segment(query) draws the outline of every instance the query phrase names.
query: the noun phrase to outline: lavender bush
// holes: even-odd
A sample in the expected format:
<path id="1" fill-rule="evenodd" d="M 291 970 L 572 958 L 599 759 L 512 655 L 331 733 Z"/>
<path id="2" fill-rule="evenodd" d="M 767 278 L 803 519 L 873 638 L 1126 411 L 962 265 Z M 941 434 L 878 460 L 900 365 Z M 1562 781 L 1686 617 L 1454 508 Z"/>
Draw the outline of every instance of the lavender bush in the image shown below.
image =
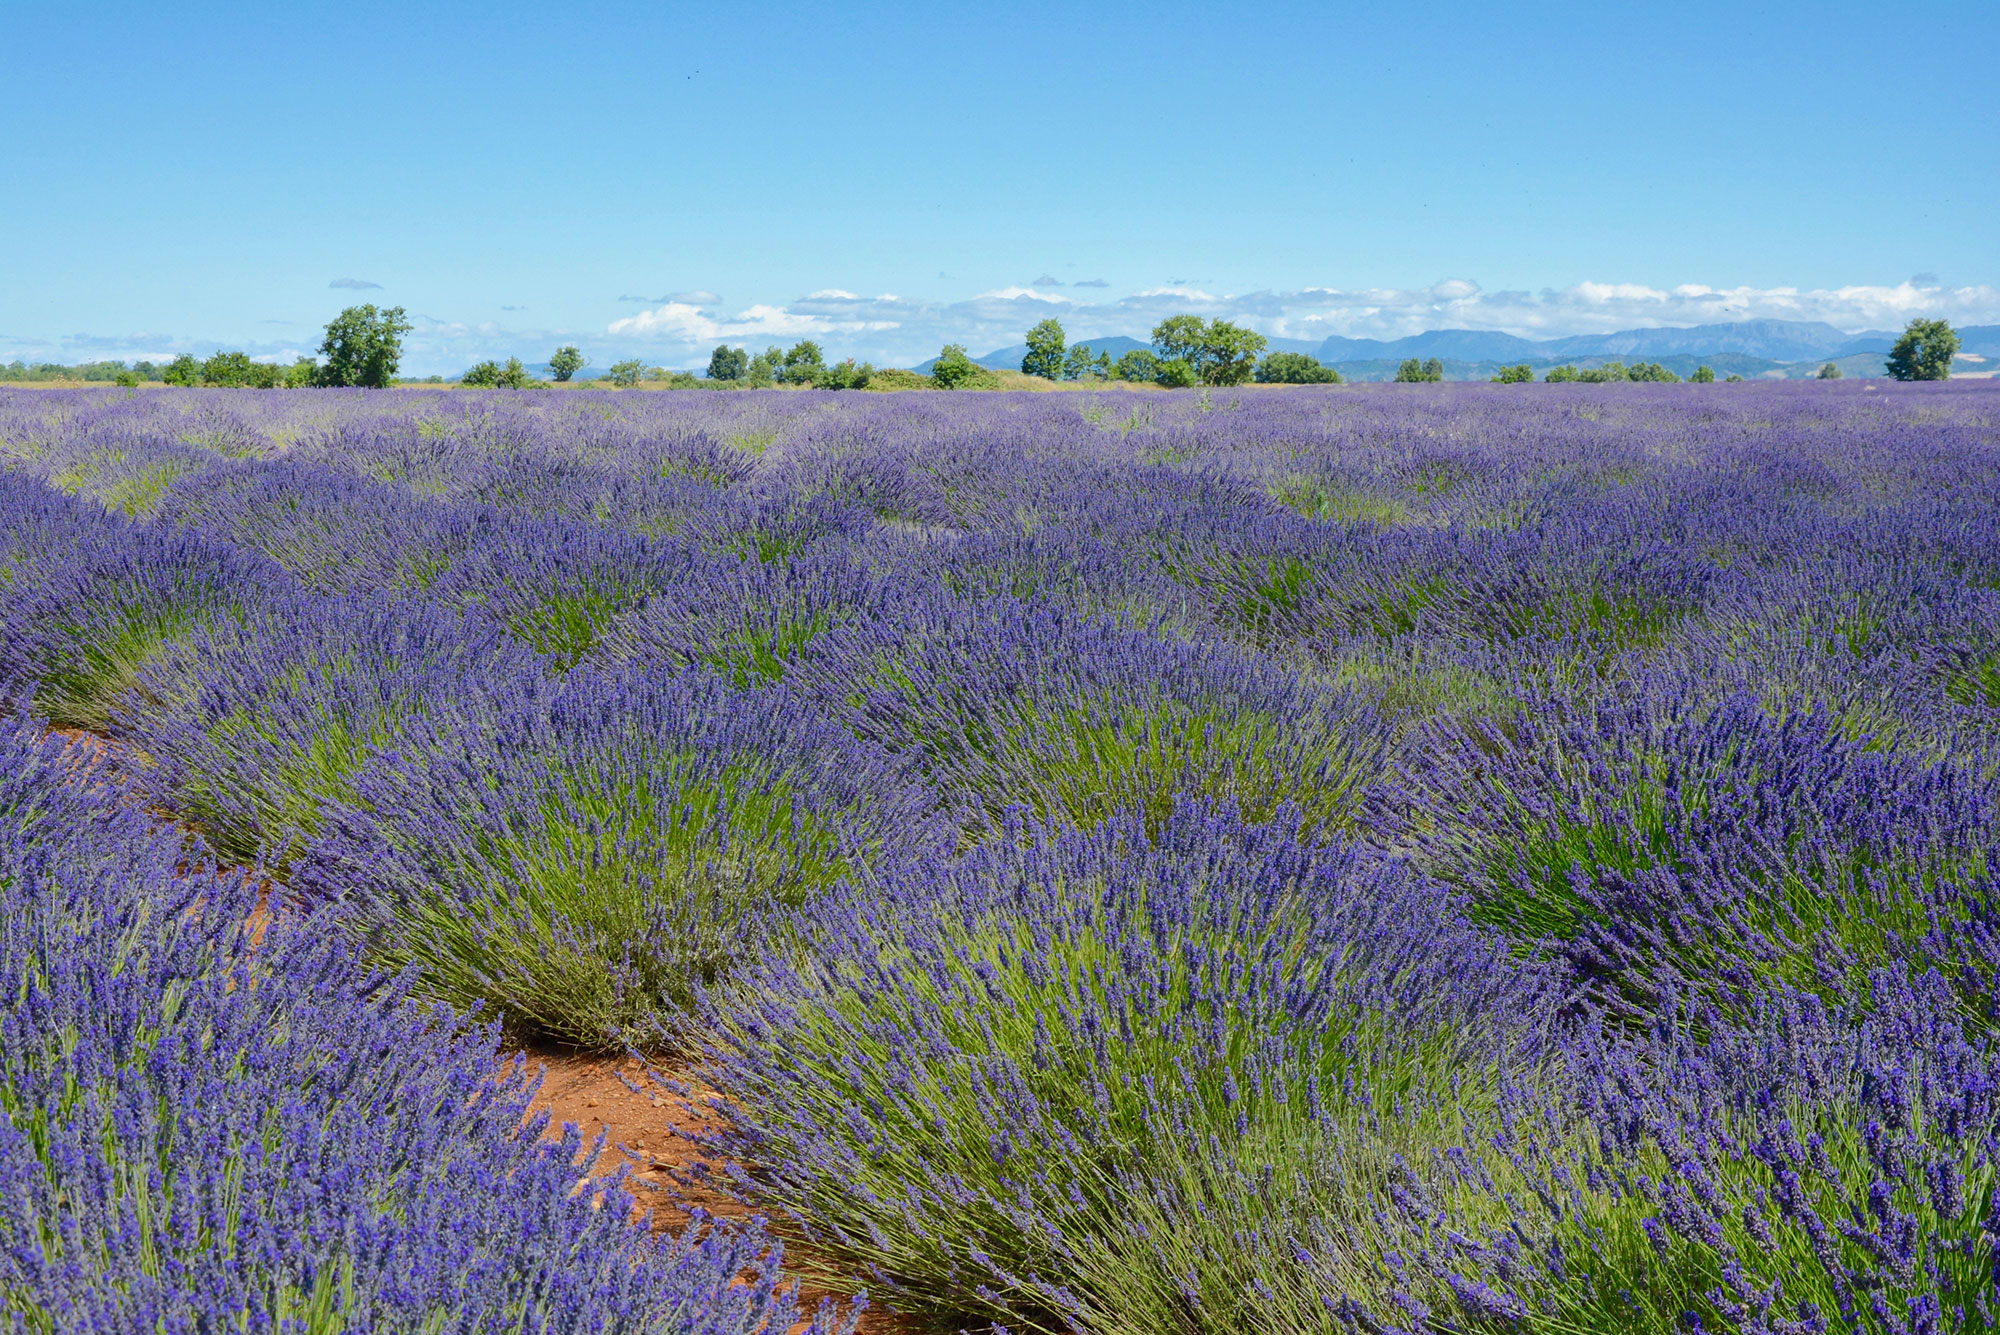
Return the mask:
<path id="1" fill-rule="evenodd" d="M 537 1140 L 543 1119 L 523 1119 L 535 1082 L 498 1058 L 491 1033 L 413 999 L 397 980 L 358 973 L 323 918 L 280 919 L 252 950 L 243 925 L 252 893 L 236 877 L 178 873 L 186 849 L 112 794 L 74 792 L 60 750 L 12 727 L 0 736 L 0 984 L 8 998 L 0 1033 L 0 1318 L 25 1331 L 234 1330 L 324 1332 L 364 1330 L 697 1332 L 733 1335 L 787 1328 L 801 1316 L 760 1236 L 703 1232 L 659 1240 L 626 1221 L 631 1199 L 617 1182 L 578 1193 L 579 1166 L 591 1151 L 572 1126 L 551 1143 Z"/>
<path id="2" fill-rule="evenodd" d="M 395 967 L 411 966 L 434 994 L 502 1018 L 519 1031 L 585 1047 L 655 1046 L 666 1039 L 697 988 L 758 952 L 763 920 L 846 877 L 863 877 L 882 863 L 936 854 L 937 838 L 926 838 L 928 798 L 898 782 L 887 760 L 781 692 L 743 693 L 710 676 L 599 674 L 580 669 L 559 686 L 524 677 L 482 703 L 492 721 L 416 717 L 354 777 L 352 806 L 336 808 L 297 866 L 294 883 L 311 892 L 353 903 L 374 955 Z"/>

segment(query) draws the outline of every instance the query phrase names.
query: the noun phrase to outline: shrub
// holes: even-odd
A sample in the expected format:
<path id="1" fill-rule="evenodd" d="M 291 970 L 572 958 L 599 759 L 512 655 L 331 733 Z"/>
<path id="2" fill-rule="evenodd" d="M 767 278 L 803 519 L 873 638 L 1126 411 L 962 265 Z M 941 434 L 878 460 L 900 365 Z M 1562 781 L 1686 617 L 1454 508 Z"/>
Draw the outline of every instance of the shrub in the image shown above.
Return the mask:
<path id="1" fill-rule="evenodd" d="M 1119 357 L 1113 369 L 1113 379 L 1135 383 L 1153 383 L 1159 379 L 1161 361 L 1150 349 L 1130 349 Z"/>
<path id="2" fill-rule="evenodd" d="M 714 678 L 584 673 L 553 690 L 530 678 L 494 702 L 490 719 L 414 723 L 395 750 L 380 752 L 355 780 L 353 806 L 334 815 L 298 865 L 300 886 L 356 901 L 373 952 L 390 967 L 413 967 L 428 990 L 460 1006 L 477 1006 L 521 1032 L 592 1048 L 657 1044 L 698 987 L 758 951 L 758 921 L 848 876 L 863 876 L 893 843 L 899 857 L 923 855 L 923 798 L 896 782 L 882 759 L 778 690 L 744 695 Z"/>
<path id="3" fill-rule="evenodd" d="M 551 1143 L 537 1140 L 545 1119 L 524 1117 L 536 1083 L 499 1060 L 492 1032 L 411 1000 L 403 984 L 357 972 L 328 918 L 281 914 L 251 950 L 243 926 L 253 892 L 235 879 L 176 874 L 181 842 L 129 807 L 76 791 L 68 758 L 11 728 L 0 748 L 0 991 L 0 1182 L 0 1317 L 26 1330 L 425 1330 L 470 1335 L 524 1329 L 603 1329 L 732 1335 L 787 1328 L 800 1314 L 756 1232 L 731 1238 L 697 1229 L 660 1241 L 627 1221 L 632 1199 L 616 1180 L 579 1194 L 580 1165 L 595 1155 L 572 1126 Z"/>
<path id="4" fill-rule="evenodd" d="M 645 369 L 643 362 L 638 359 L 629 359 L 614 363 L 609 367 L 606 378 L 616 387 L 622 389 L 636 388 L 644 377 Z"/>
<path id="5" fill-rule="evenodd" d="M 497 388 L 518 389 L 525 388 L 533 381 L 518 357 L 510 357 L 504 366 L 490 360 L 481 362 L 468 369 L 461 378 L 460 384 L 468 388 Z"/>
<path id="6" fill-rule="evenodd" d="M 1515 384 L 1532 382 L 1534 378 L 1533 368 L 1528 364 L 1523 363 L 1510 366 L 1503 367 L 1491 378 L 1493 383 Z"/>
<path id="7" fill-rule="evenodd" d="M 42 529 L 47 538 L 68 537 L 17 555 L 0 587 L 0 697 L 35 696 L 37 710 L 59 726 L 104 730 L 135 688 L 143 671 L 170 648 L 209 628 L 241 617 L 283 587 L 282 572 L 201 537 L 83 511 L 69 523 Z M 10 497 L 17 516 L 34 502 Z M 41 490 L 40 483 L 15 484 Z"/>
<path id="8" fill-rule="evenodd" d="M 931 380 L 938 389 L 959 389 L 972 378 L 975 367 L 964 346 L 959 344 L 948 344 L 941 351 L 933 364 Z"/>
<path id="9" fill-rule="evenodd" d="M 367 597 L 284 599 L 244 621 L 206 626 L 141 671 L 132 705 L 112 720 L 132 737 L 150 762 L 142 778 L 149 797 L 199 829 L 226 858 L 284 868 L 333 806 L 352 804 L 354 776 L 373 749 L 396 742 L 418 717 L 468 708 L 476 718 L 496 685 L 540 673 L 540 657 L 511 644 L 486 617 L 457 617 L 436 607 Z"/>
<path id="10" fill-rule="evenodd" d="M 1698 995 L 1715 1004 L 1742 1007 L 1780 983 L 1846 1003 L 1866 992 L 1872 970 L 1888 959 L 1933 968 L 1967 988 L 1967 1014 L 1982 1026 L 2000 1020 L 1991 980 L 2000 952 L 2000 927 L 1986 901 L 1996 797 L 1989 784 L 1955 767 L 1911 763 L 1849 740 L 1820 709 L 1775 719 L 1747 696 L 1704 705 L 1681 689 L 1641 682 L 1603 704 L 1573 709 L 1552 702 L 1501 725 L 1445 724 L 1423 740 L 1407 779 L 1409 808 L 1392 826 L 1430 872 L 1466 890 L 1475 916 L 1568 960 L 1611 1012 L 1645 1019 L 1676 996 Z"/>
<path id="11" fill-rule="evenodd" d="M 1223 644 L 1173 641 L 1055 608 L 996 598 L 967 606 L 937 600 L 929 608 L 831 632 L 788 674 L 839 706 L 859 736 L 909 760 L 957 811 L 970 834 L 997 831 L 1012 808 L 1025 807 L 1039 819 L 1093 826 L 1122 810 L 1137 810 L 1150 822 L 1165 820 L 1177 795 L 1190 792 L 1233 803 L 1260 820 L 1285 803 L 1296 805 L 1314 829 L 1345 828 L 1384 759 L 1387 725 L 1355 696 L 1310 687 L 1294 674 Z"/>
<path id="12" fill-rule="evenodd" d="M 1440 382 L 1444 379 L 1443 365 L 1439 359 L 1433 358 L 1421 361 L 1411 357 L 1400 364 L 1394 378 L 1397 383 L 1417 383 Z"/>
<path id="13" fill-rule="evenodd" d="M 1295 383 L 1304 384 L 1341 383 L 1338 372 L 1321 364 L 1317 359 L 1302 353 L 1276 352 L 1265 356 L 1257 366 L 1254 378 L 1261 383 Z"/>
<path id="14" fill-rule="evenodd" d="M 1333 1297 L 1399 1288 L 1386 1255 L 1357 1255 L 1335 1285 L 1306 1262 L 1302 1239 L 1362 1233 L 1395 1195 L 1399 1161 L 1450 1143 L 1496 1099 L 1496 1077 L 1538 1022 L 1542 983 L 1465 922 L 1448 895 L 1397 866 L 1339 847 L 1322 850 L 1200 804 L 1184 804 L 1149 837 L 1146 821 L 1116 816 L 1092 833 L 1014 827 L 991 848 L 870 892 L 838 895 L 807 909 L 797 930 L 814 949 L 770 954 L 705 1009 L 706 1068 L 729 1126 L 712 1147 L 759 1168 L 733 1180 L 747 1200 L 792 1217 L 825 1254 L 878 1275 L 892 1304 L 966 1324 L 1098 1332 L 1344 1330 Z"/>

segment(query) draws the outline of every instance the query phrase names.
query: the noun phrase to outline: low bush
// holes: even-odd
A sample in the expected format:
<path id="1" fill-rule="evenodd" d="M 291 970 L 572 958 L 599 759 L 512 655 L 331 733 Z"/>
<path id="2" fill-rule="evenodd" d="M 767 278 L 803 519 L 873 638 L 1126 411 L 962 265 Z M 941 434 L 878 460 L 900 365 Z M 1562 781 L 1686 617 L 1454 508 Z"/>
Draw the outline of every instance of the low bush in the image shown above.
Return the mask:
<path id="1" fill-rule="evenodd" d="M 485 717 L 482 702 L 498 686 L 538 677 L 547 666 L 541 657 L 507 639 L 491 621 L 431 605 L 364 597 L 314 598 L 288 598 L 244 620 L 205 627 L 144 668 L 131 704 L 112 720 L 144 753 L 143 781 L 152 800 L 197 827 L 227 858 L 284 868 L 332 807 L 352 804 L 354 776 L 372 750 L 397 742 L 418 718 L 430 715 Z"/>
<path id="2" fill-rule="evenodd" d="M 942 597 L 911 613 L 829 633 L 814 656 L 797 664 L 792 676 L 841 713 L 858 735 L 907 760 L 959 814 L 969 838 L 998 829 L 1010 809 L 1024 805 L 1040 819 L 1091 826 L 1122 810 L 1136 810 L 1152 823 L 1166 819 L 1177 795 L 1192 793 L 1237 804 L 1249 819 L 1264 819 L 1284 804 L 1296 805 L 1316 830 L 1348 829 L 1386 761 L 1389 722 L 1354 694 L 1311 686 L 1296 674 L 1222 643 L 1172 640 L 1059 608 L 1002 598 L 966 604 Z"/>
<path id="3" fill-rule="evenodd" d="M 182 843 L 110 796 L 78 794 L 64 755 L 10 727 L 0 743 L 0 1063 L 0 1322 L 31 1332 L 225 1329 L 259 1331 L 419 1330 L 469 1335 L 526 1330 L 616 1330 L 674 1335 L 741 1335 L 787 1329 L 802 1315 L 761 1237 L 691 1231 L 665 1240 L 627 1221 L 632 1199 L 617 1181 L 580 1193 L 577 1179 L 594 1151 L 571 1126 L 552 1142 L 537 1140 L 546 1119 L 525 1116 L 536 1082 L 500 1061 L 492 1032 L 411 1000 L 402 983 L 358 973 L 326 918 L 280 915 L 252 950 L 243 926 L 253 892 L 238 879 L 176 873 Z M 823 1313 L 812 1328 L 830 1333 L 838 1323 Z"/>
<path id="4" fill-rule="evenodd" d="M 301 889 L 347 900 L 359 911 L 372 952 L 391 968 L 413 967 L 425 987 L 451 1002 L 498 1016 L 519 1032 L 598 1049 L 660 1044 L 696 990 L 758 952 L 759 922 L 846 877 L 865 878 L 892 847 L 901 859 L 933 854 L 924 795 L 898 782 L 886 760 L 829 723 L 817 722 L 783 691 L 740 693 L 711 677 L 597 674 L 583 669 L 555 689 L 530 679 L 497 697 L 484 718 L 414 722 L 355 777 L 351 807 L 333 814 L 295 870 Z"/>
<path id="5" fill-rule="evenodd" d="M 1275 826 L 1244 825 L 1224 810 L 1184 803 L 1149 836 L 1145 821 L 1120 815 L 1090 833 L 1014 827 L 997 844 L 946 867 L 915 870 L 888 888 L 830 898 L 809 910 L 798 931 L 814 949 L 770 954 L 706 1010 L 709 1080 L 731 1127 L 711 1147 L 759 1167 L 732 1180 L 747 1199 L 793 1218 L 823 1253 L 874 1274 L 893 1305 L 1016 1330 L 1121 1333 L 1343 1330 L 1341 1296 L 1387 1296 L 1400 1286 L 1386 1255 L 1352 1254 L 1334 1283 L 1306 1255 L 1308 1240 L 1366 1235 L 1395 1193 L 1401 1163 L 1462 1139 L 1496 1107 L 1501 1070 L 1533 1061 L 1546 981 L 1466 923 L 1449 894 L 1397 866 L 1346 848 L 1314 848 Z"/>

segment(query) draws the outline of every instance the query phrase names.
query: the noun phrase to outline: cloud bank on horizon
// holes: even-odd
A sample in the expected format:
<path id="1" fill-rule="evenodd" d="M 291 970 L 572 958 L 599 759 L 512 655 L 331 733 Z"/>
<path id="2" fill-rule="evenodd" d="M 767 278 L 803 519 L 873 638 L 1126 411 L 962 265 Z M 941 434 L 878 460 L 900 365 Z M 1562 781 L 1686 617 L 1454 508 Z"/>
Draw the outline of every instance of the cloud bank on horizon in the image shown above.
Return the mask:
<path id="1" fill-rule="evenodd" d="M 1834 288 L 1673 286 L 1587 281 L 1560 289 L 1488 291 L 1475 281 L 1452 278 L 1418 288 L 1311 287 L 1221 294 L 1187 282 L 1162 284 L 1104 300 L 1072 292 L 1103 281 L 1009 285 L 950 302 L 825 287 L 783 304 L 753 303 L 732 309 L 714 290 L 698 289 L 616 300 L 645 307 L 596 327 L 524 328 L 489 320 L 465 321 L 421 315 L 406 342 L 406 374 L 453 374 L 483 357 L 517 355 L 536 362 L 558 343 L 577 343 L 597 366 L 631 355 L 668 366 L 699 366 L 717 343 L 758 347 L 812 338 L 831 354 L 898 366 L 921 363 L 946 343 L 964 343 L 976 355 L 1021 342 L 1027 328 L 1047 317 L 1059 318 L 1072 339 L 1128 335 L 1143 339 L 1160 319 L 1183 311 L 1237 321 L 1273 338 L 1317 342 L 1331 335 L 1390 339 L 1437 329 L 1487 329 L 1539 340 L 1636 328 L 1724 324 L 1764 319 L 1821 322 L 1849 332 L 1898 329 L 1914 316 L 1941 317 L 1961 325 L 2000 323 L 2000 288 L 1990 284 L 1948 285 L 1925 273 L 1893 285 L 1858 284 Z M 79 333 L 51 340 L 0 335 L 0 360 L 159 359 L 245 343 L 153 333 L 101 335 Z M 255 357 L 281 361 L 314 350 L 319 332 L 299 333 L 246 346 Z M 350 278 L 335 286 L 379 286 Z"/>
<path id="2" fill-rule="evenodd" d="M 1391 339 L 1436 329 L 1461 328 L 1499 331 L 1538 340 L 1643 327 L 1721 324 L 1764 319 L 1822 322 L 1850 332 L 1898 328 L 1915 316 L 1939 316 L 1965 325 L 2000 322 L 2000 288 L 1984 284 L 1950 287 L 1922 274 L 1895 285 L 1855 285 L 1826 289 L 1643 285 L 1586 281 L 1561 289 L 1488 291 L 1469 279 L 1447 279 L 1420 289 L 1303 287 L 1296 290 L 1222 294 L 1187 285 L 1161 285 L 1109 300 L 1089 300 L 1058 291 L 1048 281 L 998 288 L 958 302 L 929 302 L 887 294 L 871 297 L 840 289 L 823 289 L 783 305 L 756 304 L 730 314 L 720 304 L 673 301 L 609 323 L 604 335 L 677 352 L 705 350 L 716 343 L 804 337 L 820 338 L 891 360 L 928 358 L 945 342 L 964 342 L 976 352 L 1017 342 L 1028 327 L 1043 318 L 1059 318 L 1072 338 L 1145 334 L 1160 318 L 1183 311 L 1234 320 L 1275 338 L 1317 341 L 1332 335 Z"/>

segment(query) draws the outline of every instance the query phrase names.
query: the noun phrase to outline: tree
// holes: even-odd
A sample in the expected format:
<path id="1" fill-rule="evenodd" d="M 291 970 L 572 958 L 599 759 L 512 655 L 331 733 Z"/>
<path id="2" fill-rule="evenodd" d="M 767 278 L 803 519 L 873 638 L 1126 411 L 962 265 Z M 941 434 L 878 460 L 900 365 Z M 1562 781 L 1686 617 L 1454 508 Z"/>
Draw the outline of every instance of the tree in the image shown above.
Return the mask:
<path id="1" fill-rule="evenodd" d="M 634 358 L 613 363 L 608 369 L 607 378 L 617 387 L 623 389 L 635 388 L 644 377 L 646 368 L 641 360 Z"/>
<path id="2" fill-rule="evenodd" d="M 554 380 L 560 383 L 569 382 L 577 372 L 586 366 L 588 362 L 578 348 L 571 344 L 558 348 L 551 356 L 548 363 Z"/>
<path id="3" fill-rule="evenodd" d="M 1112 368 L 1112 378 L 1133 383 L 1155 383 L 1160 377 L 1161 359 L 1148 349 L 1132 349 L 1123 354 Z"/>
<path id="4" fill-rule="evenodd" d="M 1658 363 L 1640 363 L 1632 366 L 1626 370 L 1626 379 L 1636 382 L 1665 383 L 1679 383 L 1680 376 Z"/>
<path id="5" fill-rule="evenodd" d="M 812 382 L 815 388 L 836 390 L 865 388 L 873 374 L 873 366 L 865 362 L 857 364 L 853 358 L 849 358 L 838 364 L 830 367 L 822 366 Z"/>
<path id="6" fill-rule="evenodd" d="M 1256 368 L 1255 379 L 1261 383 L 1311 384 L 1328 383 L 1341 383 L 1339 374 L 1310 355 L 1296 352 L 1274 352 L 1263 358 Z"/>
<path id="7" fill-rule="evenodd" d="M 1159 362 L 1155 382 L 1163 387 L 1172 389 L 1189 388 L 1199 383 L 1199 375 L 1193 363 L 1184 357 L 1174 357 Z"/>
<path id="8" fill-rule="evenodd" d="M 1204 382 L 1211 385 L 1234 386 L 1249 380 L 1267 343 L 1265 336 L 1223 320 L 1211 320 L 1202 343 L 1197 368 Z"/>
<path id="9" fill-rule="evenodd" d="M 1715 382 L 1715 374 L 1713 369 L 1705 364 L 1697 367 L 1690 377 L 1690 382 L 1707 384 Z"/>
<path id="10" fill-rule="evenodd" d="M 471 388 L 498 388 L 517 389 L 524 388 L 532 381 L 518 357 L 511 357 L 504 367 L 491 360 L 483 361 L 470 368 L 461 379 L 461 385 Z"/>
<path id="11" fill-rule="evenodd" d="M 1501 368 L 1491 379 L 1492 383 L 1514 384 L 1519 383 L 1528 383 L 1534 381 L 1534 374 L 1530 365 L 1524 363 Z"/>
<path id="12" fill-rule="evenodd" d="M 353 386 L 385 388 L 392 384 L 400 363 L 401 337 L 412 328 L 402 307 L 378 310 L 373 304 L 345 308 L 327 327 L 319 353 L 325 360 L 321 368 L 321 383 L 331 386 Z"/>
<path id="13" fill-rule="evenodd" d="M 1151 341 L 1161 361 L 1181 360 L 1193 365 L 1198 361 L 1208 330 L 1206 323 L 1198 316 L 1183 314 L 1170 317 L 1157 324 L 1151 333 Z"/>
<path id="14" fill-rule="evenodd" d="M 1572 364 L 1562 364 L 1550 369 L 1543 377 L 1545 383 L 1569 383 L 1577 381 L 1579 377 L 1578 369 Z"/>
<path id="15" fill-rule="evenodd" d="M 1022 360 L 1021 369 L 1025 374 L 1051 380 L 1059 379 L 1063 373 L 1066 337 L 1062 325 L 1053 317 L 1038 323 L 1026 336 L 1027 351 Z"/>
<path id="16" fill-rule="evenodd" d="M 201 365 L 201 379 L 204 384 L 222 387 L 244 387 L 254 383 L 255 365 L 247 354 L 241 351 L 229 352 L 219 351 Z"/>
<path id="17" fill-rule="evenodd" d="M 1096 363 L 1087 344 L 1080 343 L 1069 347 L 1064 361 L 1062 378 L 1069 381 L 1080 381 L 1088 378 L 1093 374 Z"/>
<path id="18" fill-rule="evenodd" d="M 782 368 L 778 372 L 777 379 L 782 383 L 805 384 L 816 384 L 826 371 L 822 349 L 814 340 L 802 340 L 784 353 Z"/>
<path id="19" fill-rule="evenodd" d="M 189 354 L 181 354 L 173 359 L 164 370 L 162 378 L 167 385 L 187 387 L 199 385 L 202 381 L 202 364 Z"/>
<path id="20" fill-rule="evenodd" d="M 1444 378 L 1442 361 L 1434 357 L 1421 362 L 1414 358 L 1410 358 L 1401 363 L 1394 378 L 1397 383 L 1420 383 L 1441 382 Z"/>
<path id="21" fill-rule="evenodd" d="M 934 362 L 931 377 L 932 382 L 937 388 L 950 390 L 959 388 L 973 378 L 976 366 L 970 358 L 964 345 L 950 344 L 944 347 Z"/>
<path id="22" fill-rule="evenodd" d="M 1885 366 L 1889 376 L 1900 381 L 1940 381 L 1949 379 L 1951 363 L 1960 346 L 1959 336 L 1946 321 L 1916 318 L 1911 320 L 1889 355 Z"/>
<path id="23" fill-rule="evenodd" d="M 773 344 L 751 359 L 745 373 L 745 379 L 752 387 L 765 388 L 774 384 L 783 366 L 784 355 L 781 349 Z"/>
<path id="24" fill-rule="evenodd" d="M 1840 367 L 1831 361 L 1822 365 L 1816 374 L 1816 378 L 1822 380 L 1831 380 L 1843 378 L 1843 373 Z"/>
<path id="25" fill-rule="evenodd" d="M 1093 366 L 1093 373 L 1098 379 L 1106 381 L 1113 379 L 1113 364 L 1108 349 L 1099 350 L 1097 358 Z"/>
<path id="26" fill-rule="evenodd" d="M 735 381 L 747 378 L 749 357 L 744 347 L 732 348 L 720 344 L 712 353 L 706 374 L 708 379 L 716 381 Z"/>

